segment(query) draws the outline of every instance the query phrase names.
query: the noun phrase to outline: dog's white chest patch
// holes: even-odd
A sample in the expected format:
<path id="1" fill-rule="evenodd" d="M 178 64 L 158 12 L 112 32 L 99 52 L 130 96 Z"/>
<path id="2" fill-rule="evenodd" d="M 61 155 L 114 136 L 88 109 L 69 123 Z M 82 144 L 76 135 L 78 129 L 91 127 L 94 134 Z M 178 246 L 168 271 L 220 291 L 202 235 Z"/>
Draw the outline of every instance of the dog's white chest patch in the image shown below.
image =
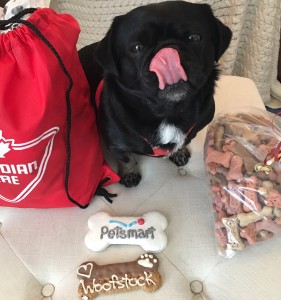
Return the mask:
<path id="1" fill-rule="evenodd" d="M 174 143 L 176 144 L 176 148 L 178 149 L 183 145 L 186 135 L 178 128 L 174 125 L 173 124 L 169 124 L 165 121 L 162 121 L 158 128 L 158 132 L 157 135 L 159 143 L 162 144 Z"/>

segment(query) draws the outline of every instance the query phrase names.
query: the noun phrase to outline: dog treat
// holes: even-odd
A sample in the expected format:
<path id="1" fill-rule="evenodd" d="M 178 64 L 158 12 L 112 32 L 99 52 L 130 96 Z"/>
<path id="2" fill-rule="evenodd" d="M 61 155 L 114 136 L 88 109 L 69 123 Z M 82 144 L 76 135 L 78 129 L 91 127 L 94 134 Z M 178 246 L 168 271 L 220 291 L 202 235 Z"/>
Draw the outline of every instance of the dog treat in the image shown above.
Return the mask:
<path id="1" fill-rule="evenodd" d="M 229 171 L 226 176 L 226 179 L 229 180 L 239 180 L 243 178 L 242 170 L 243 166 L 243 159 L 238 155 L 234 155 L 231 159 L 230 164 Z"/>
<path id="2" fill-rule="evenodd" d="M 239 221 L 239 225 L 242 227 L 244 227 L 251 223 L 256 222 L 257 222 L 264 219 L 265 218 L 273 218 L 272 208 L 270 207 L 264 206 L 262 210 L 257 213 L 254 211 L 247 213 L 239 213 L 237 216 L 237 217 Z"/>
<path id="3" fill-rule="evenodd" d="M 237 217 L 230 217 L 228 218 L 223 218 L 222 221 L 226 228 L 227 232 L 227 243 L 226 245 L 227 249 L 234 250 L 242 250 L 244 247 L 243 241 L 242 241 L 240 236 L 238 227 L 239 221 Z"/>
<path id="4" fill-rule="evenodd" d="M 226 257 L 231 257 L 237 252 L 260 241 L 264 241 L 273 237 L 281 231 L 281 123 L 280 118 L 275 118 L 274 114 L 262 110 L 254 109 L 249 112 L 226 114 L 218 115 L 209 126 L 205 143 L 205 164 L 211 188 L 212 204 L 215 215 L 215 235 L 218 242 L 219 252 Z"/>
<path id="5" fill-rule="evenodd" d="M 157 253 L 165 249 L 167 244 L 167 238 L 164 231 L 167 226 L 167 220 L 163 215 L 157 212 L 149 212 L 140 217 L 114 217 L 104 212 L 100 212 L 91 216 L 88 221 L 89 231 L 85 237 L 85 243 L 88 248 L 93 251 L 102 251 L 110 245 L 113 244 L 123 244 L 138 245 L 142 247 L 145 251 Z"/>
<path id="6" fill-rule="evenodd" d="M 96 296 L 104 294 L 110 294 L 118 292 L 124 292 L 138 289 L 142 289 L 147 292 L 153 292 L 159 289 L 161 285 L 161 276 L 158 271 L 159 261 L 155 255 L 148 253 L 149 254 L 144 254 L 134 261 L 130 262 L 110 264 L 106 265 L 99 265 L 92 261 L 88 261 L 79 266 L 77 272 L 77 276 L 80 281 L 78 292 L 80 299 L 85 300 L 93 300 Z"/>

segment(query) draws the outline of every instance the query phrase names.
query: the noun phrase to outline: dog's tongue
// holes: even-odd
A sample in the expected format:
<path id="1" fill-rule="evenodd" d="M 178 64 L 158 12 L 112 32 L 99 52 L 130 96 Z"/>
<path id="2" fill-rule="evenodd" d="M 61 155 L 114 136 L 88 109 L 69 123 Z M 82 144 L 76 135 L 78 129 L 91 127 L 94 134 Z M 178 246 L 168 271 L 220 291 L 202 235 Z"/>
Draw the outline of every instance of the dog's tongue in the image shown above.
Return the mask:
<path id="1" fill-rule="evenodd" d="M 179 55 L 177 50 L 170 48 L 162 48 L 154 57 L 151 62 L 149 69 L 151 72 L 155 72 L 158 78 L 159 84 L 159 89 L 163 90 L 167 86 L 165 85 L 170 85 L 178 83 L 181 80 L 187 81 L 187 76 L 181 64 Z"/>

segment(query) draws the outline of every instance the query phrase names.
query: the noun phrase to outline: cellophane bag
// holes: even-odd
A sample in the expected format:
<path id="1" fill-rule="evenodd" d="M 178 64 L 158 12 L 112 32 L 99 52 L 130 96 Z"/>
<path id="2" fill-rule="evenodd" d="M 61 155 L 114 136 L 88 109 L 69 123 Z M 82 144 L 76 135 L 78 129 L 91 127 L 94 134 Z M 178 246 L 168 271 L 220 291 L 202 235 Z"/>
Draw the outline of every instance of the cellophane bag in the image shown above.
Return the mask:
<path id="1" fill-rule="evenodd" d="M 260 109 L 245 108 L 236 112 L 217 115 L 208 128 L 204 150 L 205 165 L 209 182 L 212 205 L 215 217 L 215 234 L 218 244 L 219 253 L 226 257 L 231 257 L 236 253 L 261 241 L 265 241 L 272 238 L 281 231 L 281 165 L 280 161 L 281 155 L 281 117 Z"/>

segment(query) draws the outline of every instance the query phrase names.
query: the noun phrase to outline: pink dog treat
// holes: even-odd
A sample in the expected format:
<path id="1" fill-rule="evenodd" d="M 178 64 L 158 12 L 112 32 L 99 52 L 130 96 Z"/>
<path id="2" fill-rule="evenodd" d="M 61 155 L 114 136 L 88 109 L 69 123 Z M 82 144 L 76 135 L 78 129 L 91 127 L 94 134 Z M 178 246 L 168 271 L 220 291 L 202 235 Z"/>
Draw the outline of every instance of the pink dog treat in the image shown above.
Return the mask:
<path id="1" fill-rule="evenodd" d="M 281 230 L 281 226 L 277 224 L 277 223 L 270 219 L 264 219 L 261 221 L 256 223 L 256 230 L 258 231 L 265 230 L 273 233 L 274 234 L 279 233 Z"/>
<path id="2" fill-rule="evenodd" d="M 222 210 L 225 210 L 225 207 L 229 204 L 227 204 L 229 201 L 229 195 L 225 190 L 221 188 L 219 184 L 217 184 L 212 186 L 212 190 L 214 197 L 213 205 L 215 210 L 216 211 L 218 212 Z"/>
<path id="3" fill-rule="evenodd" d="M 230 167 L 229 171 L 226 176 L 226 179 L 229 180 L 241 180 L 243 177 L 243 172 L 242 174 L 243 169 L 243 165 L 244 163 L 242 157 L 241 157 L 238 155 L 234 155 L 231 160 L 230 163 Z"/>
<path id="4" fill-rule="evenodd" d="M 281 225 L 281 217 L 278 217 L 274 219 L 274 222 L 279 225 Z"/>
<path id="5" fill-rule="evenodd" d="M 243 211 L 242 206 L 242 202 L 237 199 L 239 199 L 243 198 L 243 186 L 240 184 L 236 184 L 232 181 L 229 181 L 228 184 L 228 191 L 230 195 L 229 200 L 229 205 L 227 209 L 227 213 L 230 215 L 233 214 L 237 214 Z"/>
<path id="6" fill-rule="evenodd" d="M 231 159 L 232 159 L 233 153 L 229 152 L 222 152 L 214 150 L 214 148 L 210 147 L 209 149 L 208 147 L 207 154 L 206 162 L 207 166 L 209 163 L 215 163 L 219 165 L 221 165 L 227 168 L 229 168 Z"/>
<path id="7" fill-rule="evenodd" d="M 276 145 L 276 139 L 270 139 L 268 143 L 264 144 L 260 144 L 258 147 L 263 153 L 268 154 Z"/>
<path id="8" fill-rule="evenodd" d="M 252 176 L 244 181 L 246 181 L 246 187 L 244 191 L 244 195 L 245 203 L 243 206 L 243 208 L 245 212 L 254 211 L 260 211 L 261 209 L 261 204 L 259 203 L 257 194 L 258 188 L 256 183 L 257 179 L 255 176 Z"/>
<path id="9" fill-rule="evenodd" d="M 217 173 L 218 164 L 217 164 L 213 162 L 212 162 L 207 165 L 207 166 L 209 173 L 213 174 L 211 175 L 216 175 Z"/>
<path id="10" fill-rule="evenodd" d="M 222 218 L 226 218 L 227 216 L 226 212 L 223 210 L 222 210 L 218 212 L 217 215 L 217 219 L 215 223 L 215 227 L 218 228 L 223 228 L 225 226 L 222 221 Z"/>
<path id="11" fill-rule="evenodd" d="M 266 205 L 276 207 L 281 208 L 281 197 L 280 193 L 276 190 L 275 189 L 271 189 L 269 192 L 268 197 L 267 196 L 265 203 L 266 201 Z"/>
<path id="12" fill-rule="evenodd" d="M 237 144 L 237 142 L 232 140 L 230 141 L 225 143 L 222 148 L 224 152 L 230 151 L 233 152 L 232 150 Z"/>
<path id="13" fill-rule="evenodd" d="M 227 232 L 225 228 L 217 228 L 215 231 L 215 235 L 217 239 L 218 243 L 220 247 L 225 247 L 227 244 L 228 243 Z"/>
<path id="14" fill-rule="evenodd" d="M 251 245 L 255 243 L 256 243 L 257 239 L 257 234 L 256 223 L 251 223 L 248 225 L 240 231 L 240 236 L 246 239 L 247 239 L 248 243 Z"/>

